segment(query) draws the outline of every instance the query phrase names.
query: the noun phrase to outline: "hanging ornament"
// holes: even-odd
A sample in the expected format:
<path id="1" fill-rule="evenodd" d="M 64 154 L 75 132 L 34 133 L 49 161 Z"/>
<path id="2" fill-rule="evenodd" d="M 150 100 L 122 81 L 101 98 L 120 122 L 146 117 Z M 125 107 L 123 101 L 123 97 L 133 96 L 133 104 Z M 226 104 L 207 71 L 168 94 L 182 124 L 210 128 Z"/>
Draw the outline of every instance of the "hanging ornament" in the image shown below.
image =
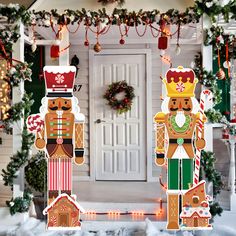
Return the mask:
<path id="1" fill-rule="evenodd" d="M 168 38 L 165 36 L 160 36 L 158 39 L 158 49 L 163 50 L 167 49 L 168 42 Z"/>
<path id="2" fill-rule="evenodd" d="M 34 40 L 31 46 L 32 53 L 33 52 L 35 52 L 37 48 L 37 46 L 35 40 Z"/>
<path id="3" fill-rule="evenodd" d="M 119 42 L 122 46 L 123 45 L 125 44 L 125 41 L 122 37 Z"/>
<path id="4" fill-rule="evenodd" d="M 216 77 L 220 80 L 226 79 L 225 78 L 225 73 L 223 69 L 221 68 L 220 55 L 220 51 L 218 47 L 218 69 L 219 67 L 217 74 L 216 72 Z"/>
<path id="5" fill-rule="evenodd" d="M 176 47 L 175 52 L 177 56 L 181 53 L 181 48 L 179 44 L 177 44 Z"/>
<path id="6" fill-rule="evenodd" d="M 231 66 L 229 61 L 229 57 L 228 53 L 229 55 L 228 41 L 227 39 L 226 44 L 226 62 L 222 65 L 226 68 L 228 69 L 228 76 L 229 78 L 231 74 L 230 71 L 230 66 Z M 225 63 L 226 63 L 226 67 L 225 67 Z"/>
<path id="7" fill-rule="evenodd" d="M 32 52 L 35 52 L 37 48 L 35 34 L 35 30 L 34 29 L 35 25 L 32 25 L 32 43 L 31 48 Z"/>
<path id="8" fill-rule="evenodd" d="M 88 35 L 88 31 L 89 27 L 87 26 L 86 25 L 85 34 L 85 38 L 84 45 L 88 47 L 89 45 Z"/>
<path id="9" fill-rule="evenodd" d="M 50 51 L 50 55 L 53 60 L 54 60 L 58 58 L 60 53 L 59 45 L 52 45 Z"/>
<path id="10" fill-rule="evenodd" d="M 89 46 L 89 41 L 87 39 L 85 42 L 84 40 L 84 45 L 87 46 Z"/>
<path id="11" fill-rule="evenodd" d="M 221 67 L 216 74 L 217 78 L 220 80 L 226 79 L 225 78 L 225 73 L 223 69 Z"/>
<path id="12" fill-rule="evenodd" d="M 164 20 L 162 20 L 164 19 L 160 20 L 160 27 L 161 35 L 158 39 L 158 49 L 163 50 L 167 49 L 168 43 L 168 39 L 165 32 L 165 24 L 166 24 Z"/>
<path id="13" fill-rule="evenodd" d="M 180 34 L 180 24 L 178 24 L 177 39 L 177 43 L 176 47 L 175 52 L 177 56 L 181 53 L 181 49 L 179 44 Z"/>
<path id="14" fill-rule="evenodd" d="M 231 62 L 230 61 L 226 61 L 223 63 L 223 67 L 226 69 L 228 69 L 228 66 L 231 67 Z"/>
<path id="15" fill-rule="evenodd" d="M 97 42 L 94 46 L 94 51 L 96 52 L 100 52 L 102 48 L 99 42 Z"/>

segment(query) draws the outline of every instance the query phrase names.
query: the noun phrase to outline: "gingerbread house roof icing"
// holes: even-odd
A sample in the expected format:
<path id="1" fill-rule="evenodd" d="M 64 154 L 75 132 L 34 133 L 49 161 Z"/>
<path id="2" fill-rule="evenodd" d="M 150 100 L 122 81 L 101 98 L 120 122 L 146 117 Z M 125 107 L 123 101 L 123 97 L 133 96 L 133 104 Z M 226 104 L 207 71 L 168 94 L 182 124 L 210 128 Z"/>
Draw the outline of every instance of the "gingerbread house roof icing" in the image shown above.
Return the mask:
<path id="1" fill-rule="evenodd" d="M 196 185 L 188 190 L 185 194 L 185 195 L 190 194 L 197 189 L 201 188 L 199 187 L 203 187 L 203 188 L 205 187 L 201 185 L 205 185 L 206 182 L 203 180 L 201 181 Z"/>
<path id="2" fill-rule="evenodd" d="M 208 196 L 206 196 L 205 191 L 205 181 L 202 181 L 197 184 L 197 185 L 190 189 L 184 194 L 187 195 L 192 195 L 197 198 L 200 199 L 200 197 L 196 195 L 194 195 L 198 192 L 200 192 L 202 195 L 201 199 L 202 199 L 201 203 L 200 201 L 197 207 L 195 204 L 195 207 L 191 206 L 191 204 L 187 204 L 186 202 L 183 202 L 182 213 L 181 211 L 180 218 L 190 218 L 195 215 L 197 215 L 202 218 L 211 218 L 211 215 L 209 211 L 210 210 L 208 202 Z"/>
<path id="3" fill-rule="evenodd" d="M 52 208 L 53 210 L 53 206 L 62 199 L 64 198 L 68 198 L 66 199 L 79 210 L 80 210 L 80 212 L 84 213 L 85 211 L 83 207 L 76 201 L 76 195 L 74 195 L 70 196 L 65 193 L 63 193 L 61 194 L 50 203 L 52 204 L 50 204 L 43 210 L 43 214 L 46 215 Z"/>

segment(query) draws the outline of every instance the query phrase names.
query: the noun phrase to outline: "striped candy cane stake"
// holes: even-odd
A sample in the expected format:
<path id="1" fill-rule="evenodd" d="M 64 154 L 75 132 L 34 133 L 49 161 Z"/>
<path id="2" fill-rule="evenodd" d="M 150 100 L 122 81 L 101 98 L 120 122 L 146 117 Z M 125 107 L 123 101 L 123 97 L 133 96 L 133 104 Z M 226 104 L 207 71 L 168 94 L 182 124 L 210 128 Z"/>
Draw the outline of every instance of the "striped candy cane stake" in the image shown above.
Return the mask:
<path id="1" fill-rule="evenodd" d="M 212 92 L 209 90 L 204 90 L 201 92 L 200 99 L 200 115 L 198 125 L 198 135 L 197 139 L 201 139 L 202 137 L 204 125 L 203 119 L 205 104 L 206 102 L 211 100 L 212 98 Z M 194 177 L 193 182 L 194 186 L 198 184 L 199 182 L 200 161 L 201 155 L 201 150 L 198 148 L 196 148 L 195 160 L 195 164 Z"/>

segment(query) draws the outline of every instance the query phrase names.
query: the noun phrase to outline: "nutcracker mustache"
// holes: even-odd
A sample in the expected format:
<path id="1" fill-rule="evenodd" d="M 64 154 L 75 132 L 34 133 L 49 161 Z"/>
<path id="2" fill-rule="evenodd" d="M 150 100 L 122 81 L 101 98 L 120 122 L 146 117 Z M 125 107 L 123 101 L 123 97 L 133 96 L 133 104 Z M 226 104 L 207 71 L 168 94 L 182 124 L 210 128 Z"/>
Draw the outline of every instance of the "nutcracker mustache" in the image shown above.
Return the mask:
<path id="1" fill-rule="evenodd" d="M 71 107 L 68 107 L 62 106 L 62 110 L 66 111 L 71 109 Z"/>
<path id="2" fill-rule="evenodd" d="M 52 110 L 53 111 L 58 110 L 58 106 L 54 106 L 56 107 L 49 107 L 51 111 Z"/>
<path id="3" fill-rule="evenodd" d="M 177 113 L 175 119 L 176 124 L 180 127 L 181 127 L 185 124 L 186 118 L 185 114 L 184 116 L 184 111 L 177 111 Z"/>

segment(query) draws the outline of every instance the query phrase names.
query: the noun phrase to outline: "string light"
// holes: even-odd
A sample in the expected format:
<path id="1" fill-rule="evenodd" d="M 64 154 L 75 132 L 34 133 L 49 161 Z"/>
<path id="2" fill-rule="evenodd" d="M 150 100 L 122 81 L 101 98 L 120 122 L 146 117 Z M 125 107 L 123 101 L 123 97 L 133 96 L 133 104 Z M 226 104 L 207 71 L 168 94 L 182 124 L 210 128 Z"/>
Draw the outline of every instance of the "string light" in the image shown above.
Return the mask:
<path id="1" fill-rule="evenodd" d="M 7 113 L 10 108 L 8 95 L 9 91 L 9 87 L 8 83 L 4 80 L 6 75 L 7 67 L 7 61 L 4 59 L 0 59 L 0 116 L 1 120 L 4 120 L 8 118 L 8 113 Z"/>

